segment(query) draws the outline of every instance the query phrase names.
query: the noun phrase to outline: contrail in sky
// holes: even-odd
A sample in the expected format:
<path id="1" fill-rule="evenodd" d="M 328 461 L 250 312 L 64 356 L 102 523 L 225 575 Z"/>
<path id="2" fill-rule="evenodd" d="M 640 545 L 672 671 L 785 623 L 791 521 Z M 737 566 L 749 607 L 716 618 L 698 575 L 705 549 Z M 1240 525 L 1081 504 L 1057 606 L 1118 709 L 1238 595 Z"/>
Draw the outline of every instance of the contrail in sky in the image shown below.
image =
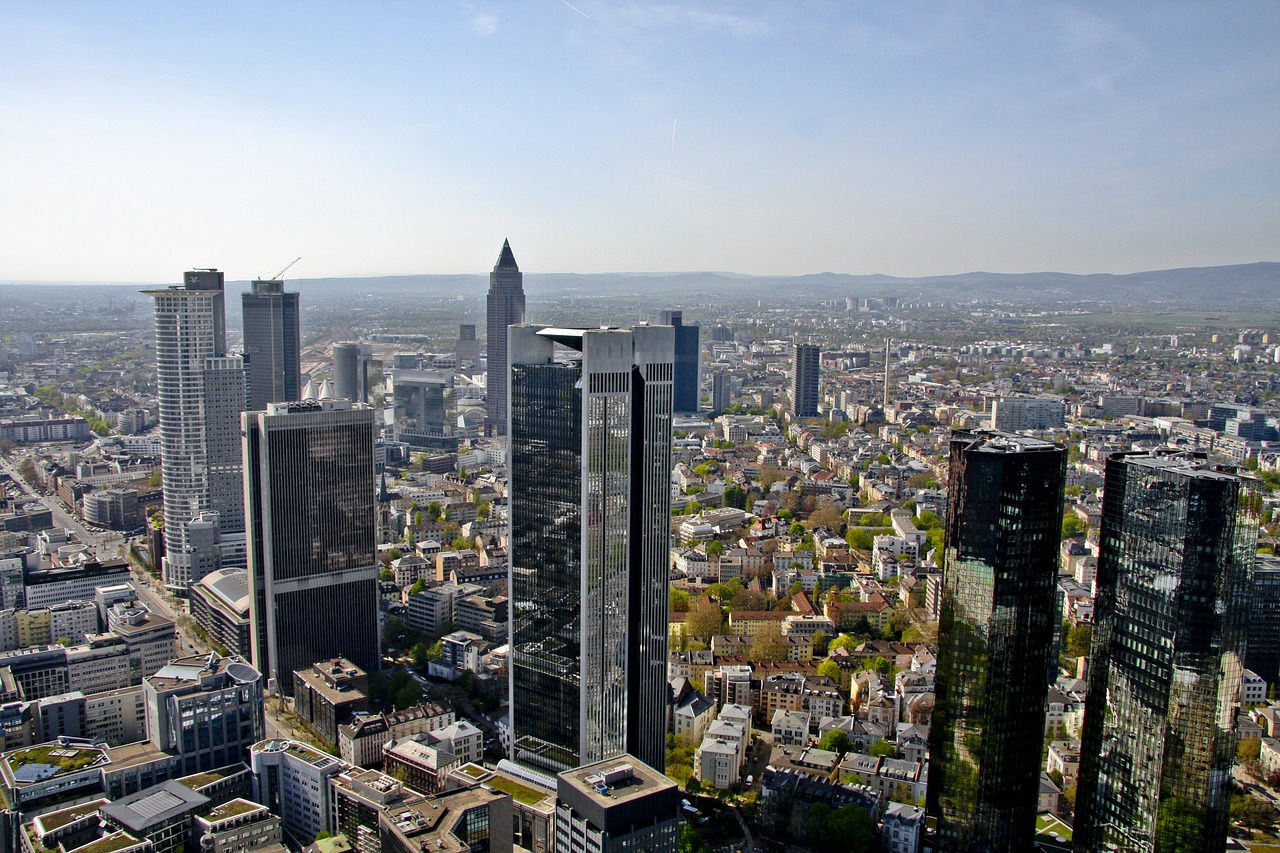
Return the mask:
<path id="1" fill-rule="evenodd" d="M 587 14 L 580 9 L 568 2 L 568 0 L 561 0 L 562 3 L 568 7 L 581 15 L 585 18 L 591 19 Z"/>
<path id="2" fill-rule="evenodd" d="M 671 141 L 672 149 L 673 151 L 675 147 L 676 137 L 676 124 L 677 120 L 673 117 L 672 142 Z"/>

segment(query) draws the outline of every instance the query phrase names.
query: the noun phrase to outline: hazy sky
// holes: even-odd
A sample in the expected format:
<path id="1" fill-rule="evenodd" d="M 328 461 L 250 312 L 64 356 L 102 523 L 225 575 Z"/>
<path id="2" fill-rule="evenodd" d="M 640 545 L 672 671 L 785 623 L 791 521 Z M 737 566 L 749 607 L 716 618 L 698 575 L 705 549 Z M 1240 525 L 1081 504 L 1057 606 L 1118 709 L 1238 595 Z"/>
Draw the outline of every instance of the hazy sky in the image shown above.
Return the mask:
<path id="1" fill-rule="evenodd" d="M 721 270 L 781 274 L 827 271 L 921 275 L 975 270 L 1109 272 L 1280 259 L 1280 2 L 1123 3 L 739 2 L 560 0 L 365 2 L 83 2 L 4 0 L 0 5 L 0 279 L 176 281 L 184 268 L 218 266 L 236 279 L 269 274 L 301 254 L 289 277 L 486 271 L 508 236 L 523 270 L 534 272 Z"/>

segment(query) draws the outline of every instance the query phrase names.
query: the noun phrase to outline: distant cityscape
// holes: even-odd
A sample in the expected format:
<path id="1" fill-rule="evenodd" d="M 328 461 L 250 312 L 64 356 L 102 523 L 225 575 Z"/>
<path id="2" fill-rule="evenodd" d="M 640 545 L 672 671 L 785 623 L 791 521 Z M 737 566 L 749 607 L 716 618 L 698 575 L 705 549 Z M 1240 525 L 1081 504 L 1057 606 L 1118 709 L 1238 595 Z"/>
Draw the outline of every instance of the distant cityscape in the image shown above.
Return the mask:
<path id="1" fill-rule="evenodd" d="M 189 270 L 175 286 L 0 289 L 0 853 L 426 853 L 430 851 L 884 851 L 895 853 L 1280 850 L 1280 312 L 1254 287 L 1275 265 L 1144 274 L 1136 291 L 1047 275 L 1041 290 L 982 275 L 949 284 L 825 276 L 779 285 L 721 276 L 595 277 L 528 288 L 510 241 L 503 241 L 484 292 L 470 276 L 432 287 L 365 279 L 322 286 L 275 277 L 237 284 L 217 269 Z M 1175 291 L 1218 274 L 1234 288 L 1211 307 Z"/>

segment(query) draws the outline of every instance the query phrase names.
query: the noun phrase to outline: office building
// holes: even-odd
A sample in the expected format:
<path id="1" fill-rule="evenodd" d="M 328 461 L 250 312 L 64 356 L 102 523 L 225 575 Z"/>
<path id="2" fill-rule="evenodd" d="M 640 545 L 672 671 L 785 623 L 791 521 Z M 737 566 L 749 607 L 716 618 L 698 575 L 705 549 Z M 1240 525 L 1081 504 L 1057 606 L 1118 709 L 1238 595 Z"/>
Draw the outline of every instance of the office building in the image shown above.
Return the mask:
<path id="1" fill-rule="evenodd" d="M 671 404 L 674 338 L 671 326 L 581 330 L 517 326 L 511 328 L 510 491 L 511 713 L 514 761 L 558 772 L 628 752 L 653 765 L 662 766 L 665 750 L 668 564 L 670 537 Z"/>
<path id="2" fill-rule="evenodd" d="M 346 763 L 304 743 L 284 740 L 265 740 L 251 745 L 249 763 L 253 776 L 253 801 L 264 805 L 281 818 L 284 830 L 298 843 L 310 844 L 319 832 L 331 832 L 334 828 L 332 810 L 334 787 L 331 779 L 349 768 Z"/>
<path id="3" fill-rule="evenodd" d="M 220 565 L 216 549 L 192 547 L 187 523 L 209 511 L 218 513 L 221 533 L 243 531 L 243 495 L 240 482 L 242 476 L 238 434 L 239 417 L 245 402 L 244 367 L 241 358 L 226 356 L 225 302 L 223 274 L 215 269 L 185 272 L 183 285 L 143 292 L 154 299 L 157 381 L 159 403 L 165 531 L 164 584 L 176 594 L 185 594 L 189 585 Z"/>
<path id="4" fill-rule="evenodd" d="M 680 794 L 674 782 L 630 756 L 623 755 L 607 761 L 595 763 L 558 774 L 557 780 L 556 853 L 622 853 L 638 849 L 658 853 L 677 850 Z"/>
<path id="5" fill-rule="evenodd" d="M 368 396 L 371 384 L 375 384 L 370 377 L 370 371 L 373 363 L 371 347 L 353 342 L 335 342 L 332 349 L 333 394 L 335 398 L 358 403 L 368 402 Z"/>
<path id="6" fill-rule="evenodd" d="M 1077 851 L 1221 851 L 1225 847 L 1237 741 L 1236 716 L 1241 694 L 1250 594 L 1260 509 L 1256 480 L 1238 476 L 1233 468 L 1210 464 L 1202 454 L 1162 450 L 1113 454 L 1106 466 L 1089 683 L 1082 736 L 1074 840 Z"/>
<path id="7" fill-rule="evenodd" d="M 792 415 L 797 418 L 817 417 L 819 413 L 819 374 L 820 348 L 813 344 L 796 344 L 794 348 L 794 359 L 791 376 Z"/>
<path id="8" fill-rule="evenodd" d="M 472 324 L 460 324 L 459 333 L 455 349 L 455 356 L 458 371 L 476 366 L 480 360 L 480 343 L 476 336 L 476 326 Z"/>
<path id="9" fill-rule="evenodd" d="M 523 278 L 508 242 L 504 240 L 500 256 L 490 275 L 490 286 L 487 297 L 487 346 L 486 427 L 491 434 L 502 434 L 507 429 L 508 413 L 508 326 L 525 323 L 525 295 L 523 289 Z"/>
<path id="10" fill-rule="evenodd" d="M 445 433 L 445 390 L 447 382 L 447 377 L 437 372 L 418 370 L 392 370 L 392 394 L 394 405 L 395 439 L 417 449 L 457 449 L 457 440 L 453 441 L 451 448 L 442 444 Z"/>
<path id="11" fill-rule="evenodd" d="M 242 657 L 251 658 L 249 606 L 250 596 L 247 570 L 240 568 L 226 568 L 207 575 L 190 588 L 190 612 L 196 624 L 208 634 L 211 640 Z"/>
<path id="12" fill-rule="evenodd" d="M 377 623 L 378 579 L 374 498 L 372 410 L 343 400 L 269 403 L 266 411 L 244 414 L 245 491 L 248 514 L 251 643 L 253 663 L 281 693 L 291 695 L 294 672 L 326 659 L 344 657 L 367 672 L 379 668 L 379 641 Z"/>
<path id="13" fill-rule="evenodd" d="M 937 825 L 934 849 L 999 853 L 1031 850 L 1036 829 L 1047 692 L 1058 624 L 1055 592 L 1067 455 L 1065 448 L 1039 440 L 985 430 L 953 433 L 950 448 L 949 507 L 937 660 L 936 701 L 931 735 L 927 808 Z"/>
<path id="14" fill-rule="evenodd" d="M 698 413 L 700 394 L 700 327 L 696 325 L 683 325 L 682 310 L 665 310 L 660 313 L 660 325 L 672 325 L 675 329 L 673 397 L 673 411 L 678 414 L 694 414 Z"/>
<path id="15" fill-rule="evenodd" d="M 1280 680 L 1280 557 L 1259 554 L 1253 568 L 1247 643 L 1244 661 L 1245 668 L 1259 675 L 1269 687 Z"/>
<path id="16" fill-rule="evenodd" d="M 185 774 L 210 771 L 244 761 L 246 751 L 263 737 L 264 730 L 262 678 L 260 672 L 241 659 L 220 657 L 212 653 L 176 659 L 143 681 L 149 740 L 158 750 L 181 758 L 181 772 Z"/>
<path id="17" fill-rule="evenodd" d="M 250 292 L 242 294 L 243 340 L 247 380 L 247 408 L 252 411 L 264 410 L 268 402 L 298 401 L 301 392 L 299 302 L 299 293 L 285 291 L 283 280 L 253 280 Z"/>

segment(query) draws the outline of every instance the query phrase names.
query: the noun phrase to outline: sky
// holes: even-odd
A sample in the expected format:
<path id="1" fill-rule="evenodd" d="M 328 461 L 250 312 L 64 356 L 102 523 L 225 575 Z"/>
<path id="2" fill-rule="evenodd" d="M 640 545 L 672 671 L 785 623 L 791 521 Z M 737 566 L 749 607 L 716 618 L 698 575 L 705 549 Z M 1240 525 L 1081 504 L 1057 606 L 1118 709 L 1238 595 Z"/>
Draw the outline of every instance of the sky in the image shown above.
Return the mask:
<path id="1" fill-rule="evenodd" d="M 583 0 L 308 2 L 164 2 L 8 0 L 0 4 L 0 280 L 177 282 L 186 268 L 219 267 L 231 278 L 269 276 L 300 255 L 287 277 L 485 272 L 508 237 L 525 272 L 725 271 L 777 275 L 830 272 L 911 276 L 985 271 L 1123 272 L 1280 259 L 1280 2 L 758 2 Z"/>

